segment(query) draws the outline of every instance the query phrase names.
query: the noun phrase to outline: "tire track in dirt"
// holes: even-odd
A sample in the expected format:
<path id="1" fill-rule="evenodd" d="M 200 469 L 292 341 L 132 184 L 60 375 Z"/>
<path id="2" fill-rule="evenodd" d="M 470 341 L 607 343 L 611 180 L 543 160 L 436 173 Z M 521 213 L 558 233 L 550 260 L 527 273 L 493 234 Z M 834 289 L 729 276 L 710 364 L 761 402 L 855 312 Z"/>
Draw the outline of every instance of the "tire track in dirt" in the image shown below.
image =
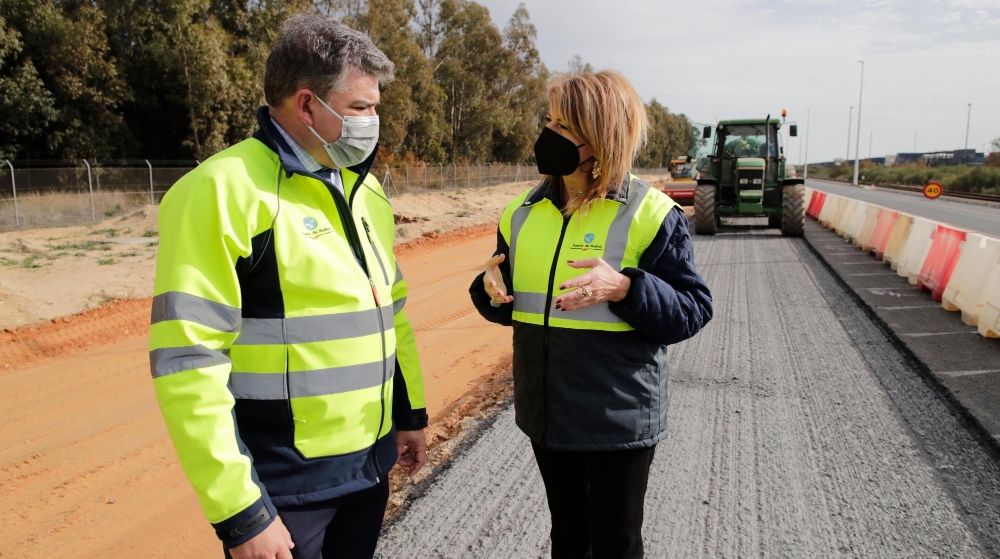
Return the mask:
<path id="1" fill-rule="evenodd" d="M 219 556 L 220 546 L 180 468 L 157 407 L 149 377 L 147 343 L 150 299 L 117 301 L 94 310 L 33 326 L 0 332 L 0 513 L 5 519 L 0 535 L 0 557 L 39 558 L 96 558 L 130 556 L 157 558 L 199 558 Z M 400 262 L 410 290 L 405 309 L 416 329 L 432 423 L 428 436 L 433 448 L 428 469 L 413 482 L 395 470 L 390 477 L 393 487 L 392 510 L 403 510 L 406 496 L 423 490 L 434 471 L 444 468 L 465 433 L 475 429 L 509 393 L 510 333 L 480 320 L 469 301 L 468 286 L 495 247 L 495 225 L 467 229 L 398 247 Z"/>

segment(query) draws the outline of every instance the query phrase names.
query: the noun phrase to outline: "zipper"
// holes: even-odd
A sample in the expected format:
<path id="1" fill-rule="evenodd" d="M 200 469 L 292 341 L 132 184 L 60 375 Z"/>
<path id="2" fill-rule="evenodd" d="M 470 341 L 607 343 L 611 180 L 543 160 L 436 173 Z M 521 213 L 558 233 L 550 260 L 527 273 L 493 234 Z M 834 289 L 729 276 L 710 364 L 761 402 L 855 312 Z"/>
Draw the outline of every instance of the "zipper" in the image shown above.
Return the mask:
<path id="1" fill-rule="evenodd" d="M 370 227 L 365 217 L 362 217 L 361 220 L 372 249 L 383 275 L 386 285 L 389 285 L 389 282 L 386 270 L 380 255 L 372 238 L 371 235 Z"/>
<path id="2" fill-rule="evenodd" d="M 548 416 L 548 403 L 547 394 L 548 390 L 549 362 L 549 327 L 550 311 L 553 299 L 554 283 L 558 262 L 561 251 L 561 246 L 565 236 L 570 219 L 570 217 L 564 217 L 560 234 L 551 266 L 544 312 L 543 327 L 543 395 L 542 401 L 545 408 L 543 415 L 543 435 L 542 439 L 543 445 L 547 438 Z"/>

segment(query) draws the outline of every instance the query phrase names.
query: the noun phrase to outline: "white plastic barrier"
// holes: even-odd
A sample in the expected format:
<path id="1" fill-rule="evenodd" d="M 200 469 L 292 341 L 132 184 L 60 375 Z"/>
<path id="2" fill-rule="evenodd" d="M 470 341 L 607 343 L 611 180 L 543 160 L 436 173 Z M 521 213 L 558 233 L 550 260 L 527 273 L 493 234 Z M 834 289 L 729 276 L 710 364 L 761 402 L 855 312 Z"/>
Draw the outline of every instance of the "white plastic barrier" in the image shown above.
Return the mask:
<path id="1" fill-rule="evenodd" d="M 961 246 L 961 254 L 942 297 L 942 307 L 950 311 L 961 311 L 963 323 L 972 326 L 976 326 L 987 297 L 1000 280 L 1000 240 L 971 232 Z"/>
<path id="2" fill-rule="evenodd" d="M 848 242 L 855 243 L 859 237 L 865 221 L 868 211 L 871 205 L 860 201 L 856 206 L 853 214 L 844 231 L 844 237 Z"/>
<path id="3" fill-rule="evenodd" d="M 916 284 L 917 279 L 932 244 L 932 235 L 937 227 L 937 223 L 923 218 L 915 217 L 911 228 L 909 237 L 903 251 L 897 270 L 899 276 L 908 278 L 911 284 Z"/>
<path id="4" fill-rule="evenodd" d="M 892 230 L 887 247 L 883 256 L 883 261 L 889 264 L 892 270 L 896 271 L 901 263 L 904 250 L 910 234 L 914 218 L 910 215 L 900 214 L 897 218 Z"/>
<path id="5" fill-rule="evenodd" d="M 872 234 L 874 233 L 879 214 L 882 208 L 871 203 L 866 212 L 861 230 L 855 240 L 855 244 L 860 248 L 867 251 Z"/>
<path id="6" fill-rule="evenodd" d="M 978 332 L 982 335 L 989 338 L 1000 338 L 1000 281 L 995 282 L 991 291 L 987 294 L 985 303 L 981 311 L 978 324 Z"/>
<path id="7" fill-rule="evenodd" d="M 846 200 L 840 196 L 828 195 L 823 208 L 820 214 L 820 223 L 827 228 L 831 228 L 831 224 L 838 214 L 838 213 L 846 202 Z"/>
<path id="8" fill-rule="evenodd" d="M 853 199 L 849 199 L 843 212 L 838 217 L 837 222 L 833 224 L 833 228 L 838 235 L 843 236 L 846 229 L 849 224 L 851 219 L 854 215 L 854 211 L 859 202 Z"/>

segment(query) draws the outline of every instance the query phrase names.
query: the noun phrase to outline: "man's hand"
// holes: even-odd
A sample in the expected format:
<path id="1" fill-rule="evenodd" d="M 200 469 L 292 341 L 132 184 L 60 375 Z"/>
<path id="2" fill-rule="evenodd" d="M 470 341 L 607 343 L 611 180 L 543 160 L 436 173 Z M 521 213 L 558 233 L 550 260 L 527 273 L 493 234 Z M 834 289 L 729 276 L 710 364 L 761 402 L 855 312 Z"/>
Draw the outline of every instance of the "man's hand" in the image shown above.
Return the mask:
<path id="1" fill-rule="evenodd" d="M 263 531 L 248 541 L 229 550 L 230 555 L 235 559 L 292 559 L 291 549 L 295 546 L 288 531 L 284 526 L 279 516 Z"/>
<path id="2" fill-rule="evenodd" d="M 397 461 L 398 465 L 406 469 L 409 476 L 412 476 L 419 472 L 425 463 L 427 445 L 425 431 L 423 429 L 412 431 L 397 431 L 396 436 L 396 444 L 399 457 Z"/>

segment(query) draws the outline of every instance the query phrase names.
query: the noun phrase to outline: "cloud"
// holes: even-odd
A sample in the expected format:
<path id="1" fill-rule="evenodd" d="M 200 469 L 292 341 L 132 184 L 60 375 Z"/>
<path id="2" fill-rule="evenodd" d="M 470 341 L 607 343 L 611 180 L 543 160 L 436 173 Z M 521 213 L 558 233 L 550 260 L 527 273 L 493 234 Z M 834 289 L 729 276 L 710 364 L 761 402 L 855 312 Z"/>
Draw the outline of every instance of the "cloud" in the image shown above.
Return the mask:
<path id="1" fill-rule="evenodd" d="M 952 149 L 964 146 L 967 103 L 973 103 L 970 147 L 977 147 L 1000 135 L 1000 106 L 995 106 L 996 91 L 1000 91 L 1000 4 L 993 0 L 705 0 L 695 3 L 665 2 L 654 0 L 524 0 L 538 31 L 538 50 L 549 69 L 564 70 L 575 53 L 598 68 L 613 68 L 626 74 L 646 100 L 652 98 L 700 122 L 774 114 L 787 107 L 792 118 L 804 123 L 807 109 L 811 110 L 810 160 L 827 160 L 846 155 L 848 107 L 858 104 L 860 60 L 865 60 L 865 91 L 862 109 L 862 156 L 867 155 L 869 133 L 874 131 L 873 155 L 913 150 L 913 133 L 919 133 L 918 149 Z M 501 27 L 517 7 L 517 0 L 482 0 Z M 797 156 L 798 146 L 792 143 L 788 154 Z"/>

